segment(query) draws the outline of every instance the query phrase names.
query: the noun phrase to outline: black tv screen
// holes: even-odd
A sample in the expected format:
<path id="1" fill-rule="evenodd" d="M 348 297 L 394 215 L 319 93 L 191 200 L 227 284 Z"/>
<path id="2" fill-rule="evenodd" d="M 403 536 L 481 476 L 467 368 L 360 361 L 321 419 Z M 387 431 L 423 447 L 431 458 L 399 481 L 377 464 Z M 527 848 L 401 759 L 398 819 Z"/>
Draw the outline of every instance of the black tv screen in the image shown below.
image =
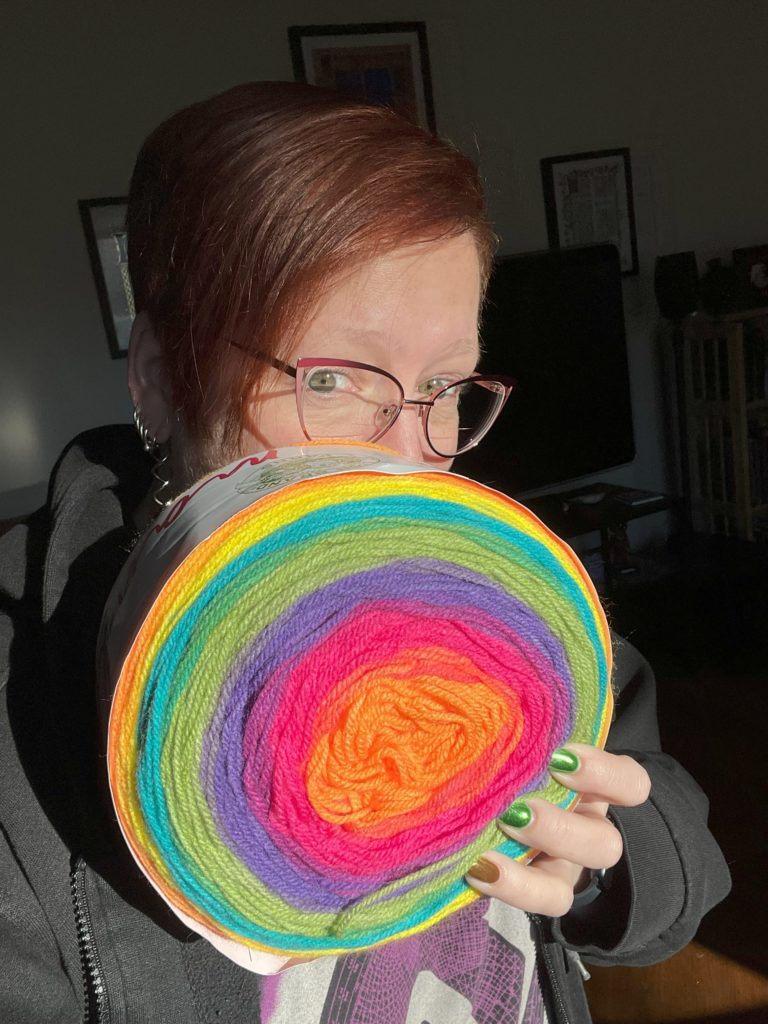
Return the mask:
<path id="1" fill-rule="evenodd" d="M 632 460 L 635 454 L 619 259 L 617 248 L 610 244 L 506 256 L 497 260 L 490 281 L 481 334 L 484 350 L 482 370 L 509 374 L 519 383 L 495 427 L 476 449 L 456 459 L 455 470 L 512 495 L 604 470 Z"/>

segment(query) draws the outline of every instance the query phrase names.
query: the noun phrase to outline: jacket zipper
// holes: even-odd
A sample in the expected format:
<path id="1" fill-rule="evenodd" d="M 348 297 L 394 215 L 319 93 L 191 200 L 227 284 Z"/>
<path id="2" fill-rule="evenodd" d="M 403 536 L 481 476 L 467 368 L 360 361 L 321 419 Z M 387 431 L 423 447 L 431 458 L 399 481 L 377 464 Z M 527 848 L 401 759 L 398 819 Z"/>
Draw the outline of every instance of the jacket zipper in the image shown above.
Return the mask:
<path id="1" fill-rule="evenodd" d="M 84 999 L 84 1024 L 108 1024 L 110 1018 L 106 988 L 101 960 L 97 949 L 93 931 L 92 920 L 85 889 L 85 878 L 86 864 L 82 856 L 74 857 L 70 875 L 71 891 L 83 979 Z"/>
<path id="2" fill-rule="evenodd" d="M 557 1024 L 572 1024 L 570 1019 L 556 975 L 555 967 L 547 943 L 544 938 L 542 917 L 538 915 L 530 913 L 526 915 L 534 925 L 538 941 L 537 948 L 543 961 L 550 985 L 554 1003 L 559 1015 Z"/>

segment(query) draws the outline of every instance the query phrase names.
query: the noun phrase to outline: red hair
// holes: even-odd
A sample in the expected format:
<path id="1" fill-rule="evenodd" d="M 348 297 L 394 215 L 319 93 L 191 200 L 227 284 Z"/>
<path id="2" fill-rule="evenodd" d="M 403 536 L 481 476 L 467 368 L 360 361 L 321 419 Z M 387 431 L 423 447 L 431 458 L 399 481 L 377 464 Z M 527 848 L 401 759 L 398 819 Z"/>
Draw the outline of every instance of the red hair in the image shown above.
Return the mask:
<path id="1" fill-rule="evenodd" d="M 201 446 L 233 451 L 265 364 L 243 349 L 270 355 L 285 354 L 306 324 L 324 291 L 341 272 L 403 245 L 471 233 L 476 241 L 483 280 L 487 278 L 496 241 L 487 216 L 477 168 L 451 145 L 382 107 L 361 104 L 336 94 L 297 83 L 249 83 L 183 109 L 161 124 L 143 144 L 131 180 L 127 220 L 129 264 L 137 311 L 146 312 L 162 342 L 175 405 L 191 439 Z"/>

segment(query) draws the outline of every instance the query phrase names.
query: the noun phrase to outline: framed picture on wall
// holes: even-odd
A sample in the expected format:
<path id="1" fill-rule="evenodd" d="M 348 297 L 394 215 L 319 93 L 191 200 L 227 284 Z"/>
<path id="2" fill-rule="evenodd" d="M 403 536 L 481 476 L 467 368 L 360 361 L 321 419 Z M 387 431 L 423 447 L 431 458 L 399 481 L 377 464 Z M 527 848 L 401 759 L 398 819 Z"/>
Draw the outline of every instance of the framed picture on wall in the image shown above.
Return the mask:
<path id="1" fill-rule="evenodd" d="M 637 274 L 639 270 L 633 198 L 630 153 L 628 147 L 543 158 L 541 168 L 549 248 L 556 248 L 612 242 L 619 249 L 621 272 L 625 275 Z"/>
<path id="2" fill-rule="evenodd" d="M 295 78 L 310 84 L 337 90 L 347 96 L 388 106 L 410 120 L 434 131 L 435 123 L 425 22 L 393 22 L 346 25 L 310 25 L 290 27 L 288 31 Z"/>
<path id="3" fill-rule="evenodd" d="M 79 200 L 78 205 L 83 226 L 92 270 L 110 351 L 112 358 L 126 357 L 135 309 L 128 268 L 125 220 L 127 200 L 124 196 Z"/>

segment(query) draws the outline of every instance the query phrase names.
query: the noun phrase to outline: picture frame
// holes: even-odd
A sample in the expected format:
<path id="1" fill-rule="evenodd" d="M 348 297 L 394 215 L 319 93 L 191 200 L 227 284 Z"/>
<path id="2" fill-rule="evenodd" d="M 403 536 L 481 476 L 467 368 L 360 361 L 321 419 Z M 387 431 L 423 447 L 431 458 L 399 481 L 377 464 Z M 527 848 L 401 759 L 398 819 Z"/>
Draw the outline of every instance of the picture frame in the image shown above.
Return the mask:
<path id="1" fill-rule="evenodd" d="M 106 197 L 77 201 L 110 352 L 112 358 L 124 358 L 127 354 L 131 328 L 135 314 L 135 309 L 131 284 L 128 272 L 126 224 L 127 197 Z"/>
<path id="2" fill-rule="evenodd" d="M 638 274 L 639 267 L 633 196 L 630 151 L 627 147 L 547 157 L 540 160 L 548 240 L 550 248 L 603 243 L 614 243 L 619 250 L 621 271 L 624 276 Z"/>
<path id="3" fill-rule="evenodd" d="M 436 130 L 426 27 L 425 22 L 395 22 L 354 24 L 303 25 L 289 27 L 288 31 L 294 74 L 297 81 L 337 90 L 351 97 L 388 106 L 406 118 L 432 131 Z"/>

